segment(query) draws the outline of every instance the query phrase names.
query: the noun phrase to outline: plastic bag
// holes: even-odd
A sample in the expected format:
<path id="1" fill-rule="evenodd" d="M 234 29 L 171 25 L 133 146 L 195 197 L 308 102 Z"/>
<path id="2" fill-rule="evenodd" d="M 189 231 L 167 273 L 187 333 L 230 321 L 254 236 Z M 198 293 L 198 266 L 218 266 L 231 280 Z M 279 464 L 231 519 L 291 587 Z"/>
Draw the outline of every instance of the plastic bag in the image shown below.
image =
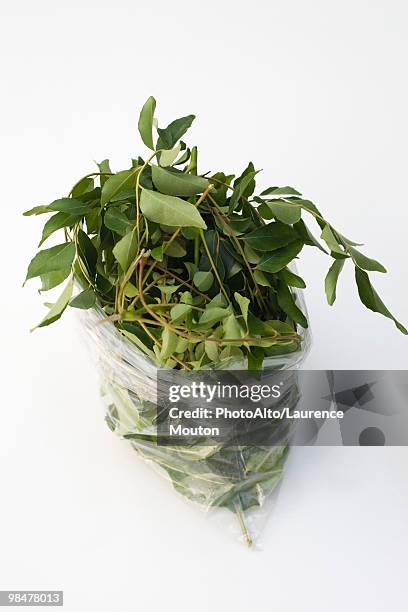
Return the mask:
<path id="1" fill-rule="evenodd" d="M 183 447 L 158 445 L 155 419 L 157 415 L 157 366 L 116 328 L 101 309 L 96 307 L 81 313 L 81 321 L 93 353 L 96 357 L 101 381 L 101 392 L 106 408 L 106 421 L 111 430 L 130 443 L 138 455 L 155 467 L 170 481 L 176 491 L 205 510 L 224 513 L 224 518 L 229 517 L 246 544 L 251 545 L 258 535 L 266 505 L 281 478 L 289 447 L 286 440 L 279 446 L 268 447 L 242 446 L 235 448 L 225 447 L 221 444 L 206 446 Z M 264 363 L 264 371 L 298 368 L 309 350 L 311 339 L 309 330 L 302 330 L 302 350 L 277 357 L 268 357 Z M 247 363 L 232 361 L 228 365 L 229 370 L 247 369 Z M 301 292 L 297 292 L 296 298 L 304 312 L 305 308 Z M 294 393 L 292 402 L 294 408 L 299 398 Z"/>

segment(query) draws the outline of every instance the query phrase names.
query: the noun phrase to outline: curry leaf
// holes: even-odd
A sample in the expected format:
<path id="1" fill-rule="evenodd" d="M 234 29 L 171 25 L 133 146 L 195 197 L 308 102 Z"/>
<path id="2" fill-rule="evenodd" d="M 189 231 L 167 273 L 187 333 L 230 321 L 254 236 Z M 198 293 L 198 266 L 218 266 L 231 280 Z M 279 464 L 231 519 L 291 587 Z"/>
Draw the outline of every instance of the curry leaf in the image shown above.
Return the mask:
<path id="1" fill-rule="evenodd" d="M 347 251 L 351 256 L 354 262 L 358 267 L 368 271 L 376 271 L 386 273 L 386 270 L 382 264 L 377 261 L 373 259 L 368 258 L 368 257 L 361 253 L 356 249 L 348 245 Z"/>
<path id="2" fill-rule="evenodd" d="M 321 234 L 321 238 L 325 241 L 331 251 L 337 253 L 344 254 L 344 249 L 340 248 L 338 241 L 333 232 L 329 224 L 325 224 L 325 225 Z"/>
<path id="3" fill-rule="evenodd" d="M 139 118 L 138 126 L 139 132 L 143 141 L 146 146 L 152 150 L 154 150 L 153 138 L 152 135 L 153 119 L 156 105 L 156 101 L 154 97 L 150 96 L 142 108 Z"/>
<path id="4" fill-rule="evenodd" d="M 235 299 L 239 305 L 242 314 L 246 325 L 247 325 L 248 321 L 248 313 L 250 302 L 250 301 L 247 297 L 241 296 L 238 292 L 234 292 L 234 297 Z"/>
<path id="5" fill-rule="evenodd" d="M 188 304 L 178 304 L 172 308 L 170 312 L 171 318 L 171 320 L 175 323 L 177 323 L 183 321 L 192 310 L 192 306 Z"/>
<path id="6" fill-rule="evenodd" d="M 331 305 L 333 304 L 336 298 L 336 290 L 338 278 L 344 264 L 344 259 L 336 259 L 333 263 L 328 272 L 325 279 L 325 290 L 328 304 Z"/>
<path id="7" fill-rule="evenodd" d="M 284 187 L 272 187 L 268 188 L 262 192 L 261 192 L 260 196 L 275 195 L 295 195 L 299 196 L 301 195 L 297 190 L 292 187 L 288 186 Z"/>
<path id="8" fill-rule="evenodd" d="M 275 273 L 280 271 L 298 255 L 303 246 L 303 242 L 297 240 L 282 248 L 273 251 L 264 255 L 258 264 L 257 269 L 262 271 Z"/>
<path id="9" fill-rule="evenodd" d="M 304 328 L 308 328 L 308 323 L 306 317 L 296 304 L 294 299 L 289 289 L 284 283 L 280 282 L 278 286 L 277 298 L 279 305 L 286 314 L 294 321 L 299 324 Z"/>
<path id="10" fill-rule="evenodd" d="M 234 339 L 239 339 L 243 337 L 243 332 L 234 314 L 230 314 L 228 317 L 224 318 L 223 325 L 224 338 L 229 340 Z"/>
<path id="11" fill-rule="evenodd" d="M 38 215 L 51 212 L 49 210 L 49 209 L 48 205 L 41 205 L 31 208 L 31 209 L 24 212 L 23 213 L 24 216 L 29 216 Z"/>
<path id="12" fill-rule="evenodd" d="M 63 228 L 72 226 L 79 221 L 82 217 L 76 215 L 72 215 L 62 212 L 58 212 L 49 219 L 44 226 L 41 239 L 39 246 L 41 246 L 45 240 L 49 237 L 56 231 Z"/>
<path id="13" fill-rule="evenodd" d="M 134 261 L 137 254 L 138 246 L 138 242 L 136 229 L 129 232 L 117 243 L 113 249 L 113 254 L 115 258 L 118 262 L 123 272 L 126 272 L 133 261 Z"/>
<path id="14" fill-rule="evenodd" d="M 74 280 L 70 279 L 56 303 L 51 306 L 48 313 L 36 327 L 42 327 L 47 326 L 59 319 L 63 313 L 68 304 L 72 294 L 73 288 L 73 281 Z"/>
<path id="15" fill-rule="evenodd" d="M 298 288 L 305 288 L 306 284 L 304 280 L 299 276 L 288 269 L 282 269 L 279 273 L 279 278 L 285 283 L 290 286 Z"/>
<path id="16" fill-rule="evenodd" d="M 249 246 L 258 251 L 269 252 L 278 249 L 291 243 L 299 238 L 297 233 L 293 228 L 278 221 L 261 227 L 245 235 L 244 239 Z"/>
<path id="17" fill-rule="evenodd" d="M 194 206 L 194 205 L 179 198 L 163 194 L 146 189 L 142 189 L 140 204 L 141 209 L 144 215 L 151 221 L 162 224 L 183 227 L 196 227 L 206 229 L 206 225 L 200 214 Z"/>
<path id="18" fill-rule="evenodd" d="M 164 167 L 172 165 L 173 163 L 176 159 L 181 150 L 181 144 L 178 144 L 177 146 L 170 150 L 162 150 L 159 157 L 159 161 L 160 165 Z"/>
<path id="19" fill-rule="evenodd" d="M 175 351 L 177 346 L 178 340 L 178 336 L 166 326 L 162 334 L 162 346 L 160 354 L 160 358 L 165 362 Z"/>
<path id="20" fill-rule="evenodd" d="M 200 325 L 213 325 L 215 323 L 224 319 L 230 315 L 230 311 L 228 308 L 214 307 L 206 310 L 201 316 L 199 321 Z"/>
<path id="21" fill-rule="evenodd" d="M 355 276 L 359 295 L 362 302 L 367 308 L 384 316 L 394 321 L 395 325 L 403 334 L 408 335 L 408 331 L 389 311 L 371 284 L 367 273 L 356 266 L 355 271 Z"/>
<path id="22" fill-rule="evenodd" d="M 267 204 L 273 214 L 275 218 L 282 222 L 290 225 L 295 223 L 299 221 L 301 217 L 301 207 L 294 202 L 290 203 L 282 200 L 276 199 L 278 200 L 272 201 Z"/>
<path id="23" fill-rule="evenodd" d="M 129 230 L 131 224 L 129 220 L 123 212 L 116 206 L 112 206 L 108 208 L 104 216 L 104 223 L 106 227 L 116 232 L 122 236 Z"/>
<path id="24" fill-rule="evenodd" d="M 101 195 L 101 207 L 105 206 L 113 197 L 130 188 L 135 187 L 137 174 L 140 169 L 138 168 L 131 168 L 133 169 L 121 171 L 108 178 L 108 180 L 103 184 Z"/>
<path id="25" fill-rule="evenodd" d="M 241 180 L 238 185 L 234 190 L 233 194 L 231 197 L 229 205 L 229 213 L 233 212 L 237 206 L 240 199 L 243 196 L 246 189 L 255 176 L 259 171 L 253 171 L 247 173 Z"/>
<path id="26" fill-rule="evenodd" d="M 96 294 L 92 288 L 88 288 L 77 295 L 69 302 L 69 306 L 76 308 L 83 309 L 88 309 L 94 306 L 96 302 Z"/>
<path id="27" fill-rule="evenodd" d="M 176 120 L 171 123 L 164 129 L 158 128 L 159 138 L 157 144 L 157 149 L 165 149 L 167 150 L 172 149 L 177 142 L 185 133 L 191 125 L 194 119 L 195 119 L 195 115 L 188 115 L 188 116 L 180 118 Z"/>
<path id="28" fill-rule="evenodd" d="M 104 184 L 108 179 L 110 174 L 112 173 L 110 168 L 110 164 L 108 159 L 104 159 L 99 163 L 97 163 L 98 168 L 101 174 L 100 177 L 100 184 L 102 188 Z"/>
<path id="29" fill-rule="evenodd" d="M 152 165 L 152 180 L 157 190 L 164 194 L 174 196 L 191 196 L 202 192 L 207 188 L 209 184 L 208 180 L 197 176 L 176 171 L 169 171 L 159 166 Z"/>
<path id="30" fill-rule="evenodd" d="M 90 205 L 79 200 L 74 198 L 62 198 L 52 202 L 48 207 L 48 211 L 55 211 L 67 213 L 73 215 L 81 216 L 87 213 L 90 209 Z"/>
<path id="31" fill-rule="evenodd" d="M 59 271 L 63 272 L 67 271 L 67 276 L 71 268 L 75 255 L 75 247 L 74 243 L 63 243 L 50 248 L 39 251 L 29 264 L 26 280 L 52 272 Z"/>
<path id="32" fill-rule="evenodd" d="M 78 255 L 84 264 L 91 279 L 94 279 L 96 274 L 96 266 L 98 254 L 96 248 L 89 237 L 83 230 L 79 229 L 78 232 L 78 240 L 77 245 L 78 251 Z"/>
<path id="33" fill-rule="evenodd" d="M 214 280 L 213 272 L 209 271 L 198 271 L 194 274 L 193 281 L 194 285 L 201 291 L 208 291 L 213 284 Z"/>
<path id="34" fill-rule="evenodd" d="M 40 275 L 41 283 L 42 283 L 41 287 L 39 291 L 41 292 L 48 291 L 54 288 L 63 282 L 69 275 L 71 271 L 71 268 L 67 268 L 67 269 L 49 272 L 44 274 Z"/>

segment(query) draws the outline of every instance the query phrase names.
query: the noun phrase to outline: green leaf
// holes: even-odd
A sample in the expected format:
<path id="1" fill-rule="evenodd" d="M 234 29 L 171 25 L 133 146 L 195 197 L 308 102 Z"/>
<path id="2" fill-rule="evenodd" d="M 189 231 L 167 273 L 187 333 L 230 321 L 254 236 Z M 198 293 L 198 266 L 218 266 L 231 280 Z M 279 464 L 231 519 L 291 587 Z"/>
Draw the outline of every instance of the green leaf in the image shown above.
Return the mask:
<path id="1" fill-rule="evenodd" d="M 139 293 L 136 287 L 130 282 L 129 282 L 125 285 L 123 293 L 127 297 L 133 298 L 139 295 Z"/>
<path id="2" fill-rule="evenodd" d="M 72 190 L 72 197 L 75 198 L 84 194 L 94 189 L 94 179 L 90 177 L 85 177 L 77 183 Z"/>
<path id="3" fill-rule="evenodd" d="M 206 308 L 208 309 L 214 307 L 226 307 L 227 305 L 227 301 L 224 295 L 220 292 L 215 296 L 215 297 L 211 299 L 211 301 L 207 303 Z"/>
<path id="4" fill-rule="evenodd" d="M 257 266 L 257 269 L 267 272 L 277 273 L 281 270 L 297 256 L 303 247 L 304 243 L 297 240 L 284 247 L 271 252 L 264 255 Z"/>
<path id="5" fill-rule="evenodd" d="M 159 157 L 159 162 L 162 167 L 171 166 L 177 157 L 181 150 L 181 144 L 178 144 L 177 146 L 170 150 L 162 150 Z"/>
<path id="6" fill-rule="evenodd" d="M 355 276 L 359 295 L 362 302 L 367 308 L 384 316 L 394 321 L 396 326 L 403 334 L 408 335 L 408 331 L 389 311 L 380 298 L 371 284 L 367 273 L 356 266 L 355 271 Z"/>
<path id="7" fill-rule="evenodd" d="M 76 308 L 83 309 L 88 309 L 94 306 L 96 302 L 96 294 L 92 288 L 88 288 L 77 295 L 69 302 L 69 306 Z"/>
<path id="8" fill-rule="evenodd" d="M 267 252 L 275 250 L 285 246 L 298 239 L 298 233 L 291 227 L 278 221 L 262 226 L 243 237 L 249 246 L 258 251 Z"/>
<path id="9" fill-rule="evenodd" d="M 199 325 L 213 325 L 229 316 L 231 312 L 229 308 L 212 307 L 206 310 L 201 316 L 199 320 Z"/>
<path id="10" fill-rule="evenodd" d="M 96 266 L 98 254 L 96 249 L 94 245 L 88 236 L 83 230 L 79 229 L 78 232 L 78 256 L 84 264 L 86 268 L 91 279 L 94 279 L 96 274 Z"/>
<path id="11" fill-rule="evenodd" d="M 192 196 L 201 193 L 207 188 L 209 184 L 208 180 L 195 175 L 172 171 L 167 170 L 158 166 L 152 165 L 152 179 L 155 186 L 162 194 L 174 196 Z"/>
<path id="12" fill-rule="evenodd" d="M 173 149 L 178 140 L 182 137 L 191 125 L 194 119 L 195 119 L 195 115 L 188 115 L 188 116 L 180 118 L 176 120 L 171 123 L 164 129 L 158 128 L 159 139 L 156 146 L 157 150 L 162 149 L 168 150 Z"/>
<path id="13" fill-rule="evenodd" d="M 205 352 L 212 363 L 218 363 L 219 359 L 219 355 L 217 343 L 213 341 L 207 340 L 205 342 Z"/>
<path id="14" fill-rule="evenodd" d="M 331 305 L 333 304 L 336 298 L 336 290 L 338 278 L 344 264 L 344 259 L 336 259 L 333 263 L 328 272 L 325 279 L 325 291 L 328 304 Z"/>
<path id="15" fill-rule="evenodd" d="M 262 286 L 271 287 L 271 283 L 268 278 L 264 275 L 264 273 L 259 270 L 255 270 L 254 273 L 254 277 L 257 284 Z"/>
<path id="16" fill-rule="evenodd" d="M 49 209 L 48 205 L 38 205 L 27 211 L 23 212 L 23 215 L 26 216 L 38 215 L 51 212 L 49 210 Z"/>
<path id="17" fill-rule="evenodd" d="M 250 247 L 248 242 L 246 241 L 244 245 L 244 253 L 246 258 L 249 263 L 255 264 L 259 263 L 260 259 L 261 259 L 261 255 L 259 251 L 255 251 L 252 247 Z"/>
<path id="18" fill-rule="evenodd" d="M 154 114 L 156 106 L 156 101 L 154 97 L 150 96 L 144 105 L 140 113 L 138 124 L 139 132 L 144 143 L 149 149 L 154 150 L 154 147 L 152 134 L 153 122 Z"/>
<path id="19" fill-rule="evenodd" d="M 137 174 L 141 169 L 137 167 L 129 170 L 120 171 L 107 179 L 102 188 L 101 197 L 101 207 L 105 206 L 115 195 L 125 190 L 135 187 Z"/>
<path id="20" fill-rule="evenodd" d="M 278 320 L 269 320 L 264 322 L 265 330 L 265 334 L 269 334 L 274 331 L 281 335 L 293 335 L 294 329 L 293 325 L 289 324 L 289 323 Z"/>
<path id="21" fill-rule="evenodd" d="M 189 344 L 189 340 L 183 337 L 178 337 L 178 339 L 175 351 L 177 354 L 184 353 L 187 348 Z"/>
<path id="22" fill-rule="evenodd" d="M 73 215 L 82 216 L 90 211 L 90 207 L 88 203 L 83 202 L 74 198 L 62 198 L 52 202 L 48 207 L 49 211 L 53 211 L 64 212 Z"/>
<path id="23" fill-rule="evenodd" d="M 124 236 L 115 246 L 113 249 L 113 254 L 115 258 L 124 272 L 128 270 L 131 264 L 135 260 L 138 250 L 138 244 L 136 228 L 135 228 Z"/>
<path id="24" fill-rule="evenodd" d="M 323 229 L 321 234 L 321 238 L 325 241 L 331 251 L 344 255 L 345 253 L 344 249 L 340 248 L 338 241 L 335 236 L 329 224 L 326 224 Z"/>
<path id="25" fill-rule="evenodd" d="M 373 259 L 369 258 L 354 248 L 348 245 L 347 251 L 351 256 L 355 264 L 360 268 L 370 271 L 376 271 L 386 273 L 387 271 L 381 263 Z"/>
<path id="26" fill-rule="evenodd" d="M 276 201 L 270 202 L 267 205 L 270 209 L 274 216 L 276 218 L 283 223 L 291 225 L 299 221 L 301 217 L 301 207 L 294 202 L 292 203 L 285 202 L 282 200 L 277 199 Z"/>
<path id="27" fill-rule="evenodd" d="M 300 194 L 295 188 L 288 186 L 284 186 L 286 187 L 270 187 L 263 191 L 260 195 L 263 196 L 272 195 L 270 194 L 277 195 L 294 195 L 301 196 L 301 192 Z"/>
<path id="28" fill-rule="evenodd" d="M 363 246 L 363 243 L 358 243 L 351 240 L 347 238 L 343 235 L 338 232 L 337 233 L 340 239 L 348 245 L 351 246 Z"/>
<path id="29" fill-rule="evenodd" d="M 238 185 L 234 190 L 233 194 L 230 199 L 229 206 L 229 213 L 233 212 L 237 206 L 240 199 L 243 195 L 250 182 L 254 179 L 255 175 L 260 171 L 256 171 L 248 172 L 240 181 Z"/>
<path id="30" fill-rule="evenodd" d="M 175 351 L 177 347 L 178 341 L 178 336 L 166 326 L 163 331 L 161 339 L 162 339 L 162 346 L 160 354 L 160 358 L 165 362 Z"/>
<path id="31" fill-rule="evenodd" d="M 177 241 L 172 241 L 168 246 L 164 243 L 164 250 L 165 254 L 171 257 L 177 258 L 181 258 L 185 256 L 186 254 L 186 249 Z"/>
<path id="32" fill-rule="evenodd" d="M 241 311 L 246 325 L 247 327 L 248 321 L 248 311 L 250 303 L 249 299 L 243 296 L 241 296 L 238 292 L 234 292 L 234 297 L 235 299 L 239 305 Z"/>
<path id="33" fill-rule="evenodd" d="M 308 228 L 301 218 L 293 227 L 298 235 L 306 245 L 314 246 L 320 250 L 327 255 L 327 252 L 317 240 Z"/>
<path id="34" fill-rule="evenodd" d="M 294 321 L 299 324 L 304 328 L 308 328 L 308 323 L 306 318 L 302 312 L 297 306 L 293 297 L 288 287 L 283 283 L 279 282 L 277 294 L 278 303 L 281 309 Z"/>
<path id="35" fill-rule="evenodd" d="M 162 294 L 169 298 L 176 292 L 177 292 L 180 286 L 181 285 L 163 285 L 161 283 L 158 287 Z"/>
<path id="36" fill-rule="evenodd" d="M 70 215 L 66 213 L 62 212 L 58 212 L 49 219 L 44 226 L 41 239 L 39 246 L 41 246 L 45 240 L 49 237 L 56 231 L 65 227 L 71 227 L 81 219 L 81 216 L 74 215 Z"/>
<path id="37" fill-rule="evenodd" d="M 110 206 L 106 211 L 104 218 L 104 225 L 109 229 L 114 231 L 122 236 L 126 234 L 129 229 L 131 225 L 130 221 L 122 211 L 116 206 Z"/>
<path id="38" fill-rule="evenodd" d="M 63 282 L 71 272 L 71 268 L 68 268 L 64 270 L 55 271 L 46 273 L 41 275 L 40 277 L 42 284 L 39 292 L 49 291 Z"/>
<path id="39" fill-rule="evenodd" d="M 263 363 L 265 354 L 263 349 L 259 347 L 254 346 L 249 350 L 247 355 L 248 361 L 248 369 L 254 371 L 261 371 L 263 368 Z"/>
<path id="40" fill-rule="evenodd" d="M 226 339 L 240 339 L 243 335 L 243 331 L 240 326 L 234 314 L 230 314 L 223 322 L 223 333 L 224 331 L 223 337 Z"/>
<path id="41" fill-rule="evenodd" d="M 97 163 L 98 168 L 101 174 L 99 178 L 100 180 L 100 186 L 103 187 L 103 186 L 108 179 L 111 172 L 109 161 L 108 159 L 104 159 L 99 163 Z"/>
<path id="42" fill-rule="evenodd" d="M 138 347 L 154 361 L 155 361 L 155 355 L 146 345 L 144 339 L 139 338 L 136 334 L 131 332 L 126 329 L 121 329 L 122 334 Z M 140 333 L 140 331 L 133 328 L 133 331 Z M 149 338 L 146 339 L 149 340 Z"/>
<path id="43" fill-rule="evenodd" d="M 262 218 L 266 220 L 271 220 L 275 217 L 274 216 L 272 211 L 266 202 L 262 202 L 258 208 L 257 209 Z"/>
<path id="44" fill-rule="evenodd" d="M 177 304 L 176 306 L 172 307 L 170 311 L 171 319 L 174 323 L 177 323 L 185 320 L 187 316 L 192 310 L 192 306 L 188 304 Z"/>
<path id="45" fill-rule="evenodd" d="M 208 291 L 213 284 L 214 280 L 213 272 L 209 271 L 199 271 L 194 274 L 193 280 L 193 284 L 201 291 Z"/>
<path id="46" fill-rule="evenodd" d="M 52 272 L 58 271 L 61 272 L 67 272 L 67 277 L 70 271 L 75 255 L 75 245 L 72 243 L 63 243 L 50 248 L 39 251 L 31 261 L 28 268 L 26 280 Z"/>
<path id="47" fill-rule="evenodd" d="M 141 210 L 147 219 L 156 223 L 181 227 L 198 227 L 202 229 L 206 229 L 206 225 L 200 214 L 193 204 L 176 197 L 166 195 L 146 189 L 142 189 L 140 204 Z"/>
<path id="48" fill-rule="evenodd" d="M 74 280 L 70 279 L 56 303 L 51 306 L 48 313 L 43 319 L 36 327 L 37 328 L 47 326 L 59 319 L 67 306 L 72 294 L 73 288 L 73 281 Z"/>
<path id="49" fill-rule="evenodd" d="M 306 284 L 304 280 L 299 276 L 294 273 L 288 269 L 284 269 L 279 272 L 279 278 L 286 284 L 298 288 L 305 288 Z"/>
<path id="50" fill-rule="evenodd" d="M 152 258 L 156 260 L 157 261 L 161 262 L 163 261 L 164 253 L 164 245 L 162 244 L 152 249 L 151 254 Z"/>

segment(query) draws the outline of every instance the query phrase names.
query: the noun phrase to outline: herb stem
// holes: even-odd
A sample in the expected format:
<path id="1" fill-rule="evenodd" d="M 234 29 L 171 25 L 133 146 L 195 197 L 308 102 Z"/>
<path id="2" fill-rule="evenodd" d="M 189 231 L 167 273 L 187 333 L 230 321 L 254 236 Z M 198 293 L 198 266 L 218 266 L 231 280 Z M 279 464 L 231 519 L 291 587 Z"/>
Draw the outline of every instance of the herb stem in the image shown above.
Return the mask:
<path id="1" fill-rule="evenodd" d="M 209 260 L 215 276 L 219 285 L 221 291 L 224 295 L 229 305 L 231 303 L 228 295 L 223 285 L 223 283 L 220 277 L 211 254 L 208 247 L 204 234 L 203 230 L 200 230 L 200 236 L 202 241 Z"/>
<path id="2" fill-rule="evenodd" d="M 248 547 L 252 546 L 253 542 L 246 524 L 244 516 L 240 502 L 235 501 L 234 506 L 235 512 L 238 519 L 242 534 L 244 538 L 245 542 Z"/>

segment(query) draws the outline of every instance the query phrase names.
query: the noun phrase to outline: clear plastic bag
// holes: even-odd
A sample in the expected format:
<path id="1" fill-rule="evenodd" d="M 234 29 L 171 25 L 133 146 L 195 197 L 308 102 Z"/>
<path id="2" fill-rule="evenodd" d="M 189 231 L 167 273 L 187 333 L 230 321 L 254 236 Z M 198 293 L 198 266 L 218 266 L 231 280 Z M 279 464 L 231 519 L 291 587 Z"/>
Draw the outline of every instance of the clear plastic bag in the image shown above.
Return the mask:
<path id="1" fill-rule="evenodd" d="M 81 313 L 81 322 L 93 354 L 96 358 L 101 381 L 101 392 L 106 409 L 106 421 L 111 430 L 128 441 L 139 455 L 153 466 L 172 483 L 174 489 L 188 500 L 214 515 L 217 511 L 230 519 L 242 539 L 249 545 L 258 537 L 262 520 L 265 516 L 266 505 L 281 479 L 289 446 L 285 441 L 281 446 L 225 448 L 221 445 L 187 447 L 158 445 L 156 440 L 157 428 L 155 424 L 157 391 L 157 366 L 113 325 L 102 310 L 96 307 Z M 303 338 L 301 351 L 280 356 L 267 358 L 264 363 L 264 370 L 294 369 L 299 367 L 310 347 L 311 339 L 309 330 L 301 330 Z M 234 370 L 247 369 L 246 362 L 231 361 L 227 367 Z M 295 298 L 305 313 L 302 293 L 298 291 Z"/>

